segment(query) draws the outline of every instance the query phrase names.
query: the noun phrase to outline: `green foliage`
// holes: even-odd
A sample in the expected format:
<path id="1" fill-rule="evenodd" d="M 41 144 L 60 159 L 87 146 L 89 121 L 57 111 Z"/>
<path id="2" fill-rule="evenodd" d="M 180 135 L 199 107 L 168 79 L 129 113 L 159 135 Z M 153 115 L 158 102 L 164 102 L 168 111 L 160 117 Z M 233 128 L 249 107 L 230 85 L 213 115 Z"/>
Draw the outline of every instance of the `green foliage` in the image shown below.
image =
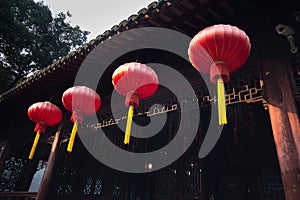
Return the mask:
<path id="1" fill-rule="evenodd" d="M 70 51 L 75 49 L 86 41 L 89 32 L 81 30 L 79 26 L 72 26 L 66 21 L 67 17 L 71 17 L 71 13 L 61 13 L 53 18 L 51 12 L 47 6 L 40 2 L 35 2 L 32 0 L 0 0 L 0 76 L 0 92 L 8 88 L 6 87 L 11 87 L 23 77 L 30 73 L 47 66 L 63 56 L 67 55 Z"/>

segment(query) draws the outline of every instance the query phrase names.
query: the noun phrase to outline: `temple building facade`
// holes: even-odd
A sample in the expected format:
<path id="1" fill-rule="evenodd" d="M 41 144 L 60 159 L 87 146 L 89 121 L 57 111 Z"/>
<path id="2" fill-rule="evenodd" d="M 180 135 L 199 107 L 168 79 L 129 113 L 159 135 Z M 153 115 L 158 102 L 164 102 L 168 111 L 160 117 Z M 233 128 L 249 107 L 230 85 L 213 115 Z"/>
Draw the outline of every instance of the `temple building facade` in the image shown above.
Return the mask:
<path id="1" fill-rule="evenodd" d="M 300 95 L 300 3 L 296 1 L 278 2 L 270 2 L 254 0 L 160 0 L 154 2 L 69 54 L 31 76 L 11 89 L 0 95 L 0 178 L 0 199 L 26 199 L 51 200 L 55 199 L 68 200 L 98 199 L 106 200 L 300 200 L 300 128 L 299 117 Z M 217 105 L 216 85 L 209 81 L 209 74 L 199 73 L 188 59 L 188 44 L 198 32 L 216 24 L 233 25 L 244 31 L 249 38 L 251 45 L 250 55 L 240 68 L 230 73 L 230 80 L 225 83 L 225 95 L 227 122 L 224 126 L 218 126 L 211 131 Z M 157 90 L 152 96 L 140 100 L 139 106 L 134 109 L 132 132 L 129 144 L 124 144 L 124 128 L 126 124 L 128 109 L 124 104 L 125 98 L 116 92 L 112 83 L 112 75 L 119 66 L 130 62 L 143 63 L 151 67 L 157 74 L 159 82 Z M 93 89 L 101 96 L 101 107 L 95 114 L 86 116 L 78 126 L 72 153 L 66 151 L 74 123 L 70 121 L 72 113 L 63 106 L 62 97 L 65 91 L 75 85 L 82 85 Z M 56 125 L 48 126 L 44 134 L 41 135 L 32 160 L 28 158 L 35 135 L 35 124 L 27 116 L 28 109 L 33 103 L 46 101 L 53 103 L 62 111 L 62 120 Z M 161 125 L 160 129 L 156 131 L 155 125 L 150 128 L 152 122 Z M 113 147 L 118 150 L 122 155 L 112 152 Z M 201 157 L 201 151 L 207 151 L 205 155 Z M 121 101 L 112 102 L 113 98 Z M 208 143 L 213 140 L 215 144 Z"/>

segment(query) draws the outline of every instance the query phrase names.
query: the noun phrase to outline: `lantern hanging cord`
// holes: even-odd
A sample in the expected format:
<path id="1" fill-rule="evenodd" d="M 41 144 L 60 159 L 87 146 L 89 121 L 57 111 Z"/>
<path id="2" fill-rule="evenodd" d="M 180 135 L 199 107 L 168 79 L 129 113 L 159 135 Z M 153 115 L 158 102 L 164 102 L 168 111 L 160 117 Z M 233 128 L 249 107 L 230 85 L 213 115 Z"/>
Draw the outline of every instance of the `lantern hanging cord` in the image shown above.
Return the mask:
<path id="1" fill-rule="evenodd" d="M 49 102 L 52 102 L 57 90 L 57 88 L 55 88 L 52 92 Z"/>
<path id="2" fill-rule="evenodd" d="M 227 124 L 226 110 L 225 95 L 225 91 L 224 82 L 222 78 L 218 78 L 217 81 L 217 91 L 218 111 L 219 125 L 222 125 Z"/>
<path id="3" fill-rule="evenodd" d="M 72 152 L 74 142 L 78 126 L 78 122 L 77 119 L 74 123 L 70 137 L 67 149 L 68 152 Z"/>
<path id="4" fill-rule="evenodd" d="M 29 157 L 30 160 L 32 160 L 37 146 L 40 136 L 40 130 L 38 130 L 38 132 L 36 134 L 33 145 L 32 146 Z"/>
<path id="5" fill-rule="evenodd" d="M 130 139 L 130 135 L 132 123 L 132 121 L 134 110 L 134 106 L 132 105 L 130 105 L 128 112 L 128 114 L 126 128 L 124 140 L 124 144 L 129 144 Z"/>
<path id="6" fill-rule="evenodd" d="M 137 51 L 136 62 L 139 62 L 139 53 Z"/>

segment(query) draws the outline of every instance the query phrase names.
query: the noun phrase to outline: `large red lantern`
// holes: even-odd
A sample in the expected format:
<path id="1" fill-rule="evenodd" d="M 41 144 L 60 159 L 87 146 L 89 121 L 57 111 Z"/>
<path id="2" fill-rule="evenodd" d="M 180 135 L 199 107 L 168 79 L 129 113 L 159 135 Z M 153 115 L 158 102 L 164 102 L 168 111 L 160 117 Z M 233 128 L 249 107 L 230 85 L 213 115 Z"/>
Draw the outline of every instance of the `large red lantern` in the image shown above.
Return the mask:
<path id="1" fill-rule="evenodd" d="M 246 61 L 250 54 L 251 45 L 248 37 L 245 32 L 234 26 L 221 24 L 208 27 L 202 30 L 191 40 L 188 51 L 189 57 L 192 64 L 197 70 L 201 72 L 210 74 L 210 81 L 213 83 L 217 83 L 218 109 L 219 117 L 219 124 L 222 125 L 227 123 L 226 113 L 225 94 L 224 82 L 228 82 L 230 79 L 229 73 L 236 70 L 243 65 Z"/>
<path id="2" fill-rule="evenodd" d="M 135 62 L 131 62 L 122 65 L 117 68 L 114 72 L 112 76 L 112 82 L 114 87 L 119 94 L 126 96 L 125 105 L 129 108 L 126 127 L 125 135 L 124 140 L 124 144 L 128 144 L 130 139 L 130 135 L 134 108 L 138 107 L 140 99 L 143 99 L 149 97 L 155 93 L 158 87 L 159 81 L 158 83 L 158 78 L 154 70 L 147 66 L 147 65 Z"/>
<path id="3" fill-rule="evenodd" d="M 35 127 L 34 132 L 36 132 L 36 136 L 30 152 L 29 159 L 32 159 L 34 155 L 35 150 L 41 134 L 45 133 L 47 125 L 48 126 L 53 126 L 57 124 L 61 121 L 62 117 L 62 113 L 60 109 L 56 106 L 53 104 L 49 102 L 38 102 L 31 105 L 28 109 L 28 115 L 29 119 L 36 123 Z"/>
<path id="4" fill-rule="evenodd" d="M 79 122 L 80 124 L 83 120 L 83 116 L 92 114 L 99 110 L 101 106 L 101 99 L 99 95 L 92 89 L 85 86 L 75 86 L 68 89 L 63 93 L 62 100 L 64 107 L 71 112 L 72 112 L 72 115 L 70 120 L 74 123 L 71 134 L 67 149 L 68 152 L 72 152 L 74 141 L 76 134 Z"/>

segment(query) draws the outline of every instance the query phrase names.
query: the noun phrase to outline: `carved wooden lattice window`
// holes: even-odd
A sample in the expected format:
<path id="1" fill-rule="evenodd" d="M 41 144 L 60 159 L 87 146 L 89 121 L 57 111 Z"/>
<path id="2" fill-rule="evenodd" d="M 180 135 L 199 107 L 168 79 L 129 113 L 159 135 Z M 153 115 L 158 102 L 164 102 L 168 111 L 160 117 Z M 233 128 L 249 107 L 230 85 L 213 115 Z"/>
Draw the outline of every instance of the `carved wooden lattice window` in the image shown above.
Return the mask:
<path id="1" fill-rule="evenodd" d="M 94 190 L 94 195 L 101 195 L 102 189 L 103 188 L 102 181 L 100 177 L 99 176 L 96 180 Z"/>
<path id="2" fill-rule="evenodd" d="M 263 161 L 262 173 L 263 191 L 265 196 L 271 199 L 278 200 L 283 198 L 284 196 L 284 191 L 280 174 L 276 168 L 273 167 L 277 165 L 274 160 L 276 159 L 270 160 L 272 159 L 268 159 Z"/>
<path id="3" fill-rule="evenodd" d="M 85 194 L 83 195 L 87 195 L 91 194 L 92 188 L 93 178 L 90 176 L 86 178 L 85 183 L 86 181 L 83 192 Z"/>
<path id="4" fill-rule="evenodd" d="M 22 158 L 9 157 L 4 163 L 4 168 L 1 175 L 0 191 L 3 192 L 13 192 L 22 174 L 24 167 L 26 164 L 26 160 L 20 159 Z"/>
<path id="5" fill-rule="evenodd" d="M 61 171 L 58 172 L 58 176 L 60 180 L 59 181 L 60 183 L 57 188 L 57 194 L 60 195 L 68 195 L 72 194 L 73 190 L 73 186 L 74 182 L 71 180 L 75 180 L 74 177 L 75 175 L 76 177 L 76 172 L 75 170 L 68 167 L 64 167 Z"/>
<path id="6" fill-rule="evenodd" d="M 173 167 L 168 167 L 160 171 L 157 177 L 156 185 L 157 191 L 157 195 L 176 195 L 177 191 L 177 175 L 178 171 Z"/>
<path id="7" fill-rule="evenodd" d="M 112 192 L 113 197 L 114 196 L 120 196 L 122 193 L 122 186 L 121 182 L 117 181 L 114 183 L 113 189 Z"/>
<path id="8" fill-rule="evenodd" d="M 83 194 L 86 195 L 92 195 L 90 194 L 96 195 L 100 195 L 102 191 L 102 187 L 103 187 L 101 178 L 99 177 L 98 176 L 95 180 L 92 176 L 88 176 L 85 180 L 85 186 L 84 184 Z"/>
<path id="9" fill-rule="evenodd" d="M 184 195 L 186 196 L 190 196 L 199 198 L 201 195 L 203 191 L 203 180 L 201 164 L 198 162 L 197 162 L 195 158 L 190 159 L 190 162 L 185 163 L 184 167 L 185 171 L 184 176 Z"/>

